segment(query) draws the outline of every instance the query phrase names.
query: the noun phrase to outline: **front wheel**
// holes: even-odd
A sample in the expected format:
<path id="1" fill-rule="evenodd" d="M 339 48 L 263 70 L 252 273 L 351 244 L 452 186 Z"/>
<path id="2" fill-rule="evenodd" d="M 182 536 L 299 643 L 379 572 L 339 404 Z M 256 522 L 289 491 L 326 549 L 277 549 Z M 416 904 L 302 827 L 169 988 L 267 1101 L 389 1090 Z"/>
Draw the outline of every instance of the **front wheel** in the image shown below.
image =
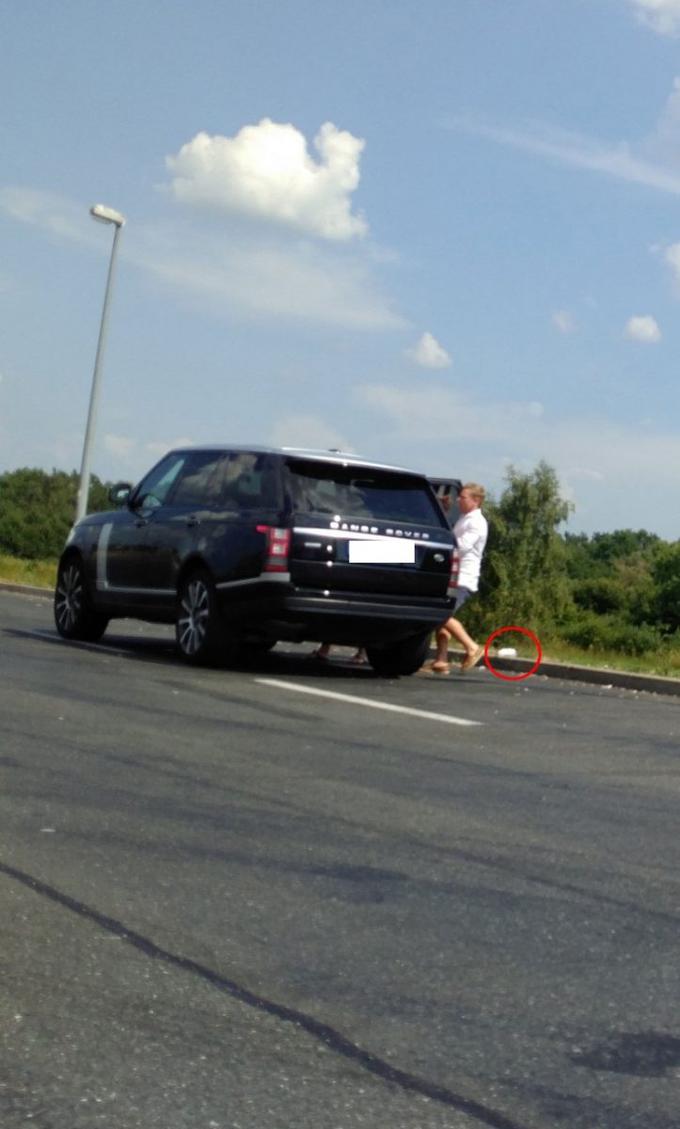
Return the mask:
<path id="1" fill-rule="evenodd" d="M 79 558 L 73 556 L 60 563 L 58 573 L 54 599 L 54 614 L 56 627 L 62 637 L 72 640 L 95 642 L 101 638 L 109 622 L 108 618 L 93 609 L 82 563 Z"/>
<path id="2" fill-rule="evenodd" d="M 369 661 L 377 674 L 389 677 L 414 674 L 424 663 L 429 651 L 431 632 L 426 633 L 404 639 L 396 643 L 383 647 L 368 646 L 366 650 Z"/>
<path id="3" fill-rule="evenodd" d="M 223 621 L 218 605 L 214 583 L 207 570 L 197 569 L 183 579 L 178 588 L 176 623 L 176 644 L 181 655 L 187 662 L 198 665 L 210 665 L 234 659 L 237 647 L 235 640 L 230 641 L 226 638 Z"/>

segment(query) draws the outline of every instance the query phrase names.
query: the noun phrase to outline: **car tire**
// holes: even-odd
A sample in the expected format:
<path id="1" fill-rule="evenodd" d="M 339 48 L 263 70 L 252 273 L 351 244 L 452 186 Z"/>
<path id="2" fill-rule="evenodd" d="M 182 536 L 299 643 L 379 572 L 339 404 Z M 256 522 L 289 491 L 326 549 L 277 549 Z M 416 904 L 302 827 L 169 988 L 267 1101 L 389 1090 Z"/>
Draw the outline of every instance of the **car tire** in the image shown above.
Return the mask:
<path id="1" fill-rule="evenodd" d="M 54 598 L 54 617 L 57 630 L 63 638 L 73 640 L 95 642 L 101 638 L 105 631 L 109 621 L 107 617 L 93 609 L 90 592 L 88 587 L 82 562 L 79 557 L 72 555 L 60 562 Z"/>
<path id="2" fill-rule="evenodd" d="M 195 569 L 181 579 L 178 589 L 175 628 L 176 642 L 179 653 L 186 662 L 196 665 L 218 665 L 234 660 L 237 650 L 237 640 L 227 638 L 224 622 L 218 604 L 214 582 L 207 569 Z"/>
<path id="3" fill-rule="evenodd" d="M 431 632 L 427 632 L 412 636 L 395 643 L 383 647 L 371 646 L 366 647 L 368 659 L 375 672 L 379 675 L 389 677 L 412 674 L 421 668 L 426 659 L 429 652 Z"/>

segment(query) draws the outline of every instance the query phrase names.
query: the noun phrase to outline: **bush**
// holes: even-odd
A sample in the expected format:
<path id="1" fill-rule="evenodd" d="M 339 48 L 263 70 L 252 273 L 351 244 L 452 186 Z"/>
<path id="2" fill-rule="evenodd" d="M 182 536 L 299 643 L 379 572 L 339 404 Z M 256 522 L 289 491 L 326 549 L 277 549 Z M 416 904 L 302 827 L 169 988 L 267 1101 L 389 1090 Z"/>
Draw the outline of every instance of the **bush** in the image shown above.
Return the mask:
<path id="1" fill-rule="evenodd" d="M 43 470 L 32 468 L 23 468 L 0 475 L 0 552 L 28 560 L 37 560 L 57 557 L 61 553 L 66 537 L 74 519 L 79 477 L 76 471 L 70 474 L 54 470 L 49 474 Z M 108 488 L 93 476 L 90 490 L 89 511 L 109 509 Z"/>
<path id="2" fill-rule="evenodd" d="M 629 655 L 641 655 L 658 649 L 662 643 L 662 634 L 658 628 L 649 624 L 636 625 L 611 615 L 599 615 L 593 612 L 586 612 L 562 625 L 558 636 L 565 641 L 588 650 L 616 651 Z"/>
<path id="3" fill-rule="evenodd" d="M 581 581 L 573 587 L 573 597 L 576 604 L 580 608 L 602 614 L 621 611 L 627 608 L 629 604 L 629 592 L 620 580 L 610 577 L 599 577 Z"/>

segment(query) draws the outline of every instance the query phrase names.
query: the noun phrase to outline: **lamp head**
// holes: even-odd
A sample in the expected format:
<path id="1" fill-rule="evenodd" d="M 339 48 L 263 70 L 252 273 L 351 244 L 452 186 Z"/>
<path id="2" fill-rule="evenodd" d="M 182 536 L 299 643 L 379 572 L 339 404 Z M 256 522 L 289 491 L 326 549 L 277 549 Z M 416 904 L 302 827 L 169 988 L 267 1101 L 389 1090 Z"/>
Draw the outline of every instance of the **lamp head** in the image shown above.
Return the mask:
<path id="1" fill-rule="evenodd" d="M 101 204 L 96 204 L 90 208 L 90 213 L 95 220 L 104 223 L 113 223 L 119 228 L 125 224 L 125 217 L 120 213 L 111 208 Z"/>

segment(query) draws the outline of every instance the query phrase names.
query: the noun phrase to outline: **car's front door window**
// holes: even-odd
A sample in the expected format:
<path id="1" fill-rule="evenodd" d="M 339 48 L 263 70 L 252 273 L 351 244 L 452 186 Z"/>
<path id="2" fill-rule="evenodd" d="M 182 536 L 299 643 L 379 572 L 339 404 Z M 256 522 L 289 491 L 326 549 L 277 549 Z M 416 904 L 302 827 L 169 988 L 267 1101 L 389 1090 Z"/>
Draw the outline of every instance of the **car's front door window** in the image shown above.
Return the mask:
<path id="1" fill-rule="evenodd" d="M 142 481 L 135 492 L 133 502 L 134 508 L 142 510 L 152 510 L 156 509 L 164 504 L 181 471 L 190 456 L 188 452 L 171 454 L 154 468 Z"/>

